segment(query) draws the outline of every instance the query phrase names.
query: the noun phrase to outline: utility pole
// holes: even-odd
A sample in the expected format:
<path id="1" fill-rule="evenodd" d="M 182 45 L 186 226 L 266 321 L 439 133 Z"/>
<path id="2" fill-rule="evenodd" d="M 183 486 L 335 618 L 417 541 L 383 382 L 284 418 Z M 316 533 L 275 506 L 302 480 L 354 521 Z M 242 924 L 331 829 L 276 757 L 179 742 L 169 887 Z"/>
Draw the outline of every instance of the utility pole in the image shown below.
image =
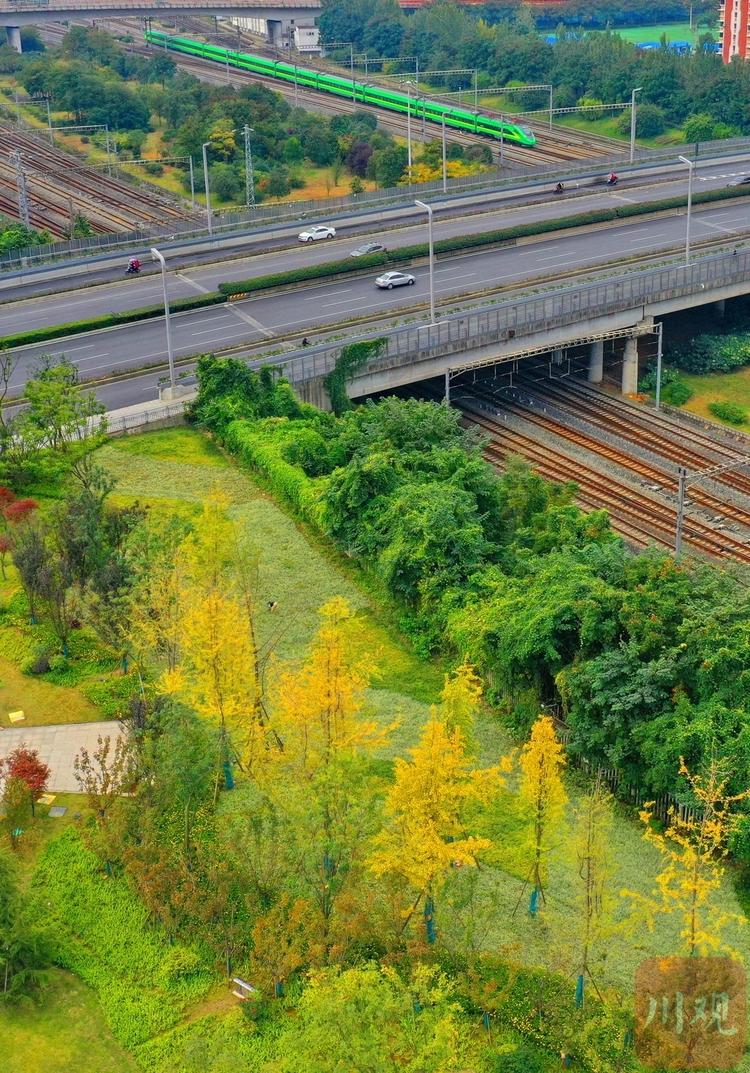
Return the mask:
<path id="1" fill-rule="evenodd" d="M 411 184 L 412 154 L 411 121 L 411 82 L 407 82 L 407 140 L 408 164 L 409 184 Z"/>
<path id="2" fill-rule="evenodd" d="M 446 135 L 446 123 L 444 112 L 441 116 L 442 132 L 442 175 L 443 193 L 447 193 L 447 158 Z"/>
<path id="3" fill-rule="evenodd" d="M 679 557 L 682 551 L 684 516 L 688 484 L 694 483 L 707 478 L 710 479 L 717 475 L 750 465 L 750 458 L 742 457 L 699 471 L 689 472 L 685 466 L 678 466 L 677 516 L 674 551 L 675 557 Z"/>
<path id="4" fill-rule="evenodd" d="M 254 207 L 255 203 L 254 178 L 250 136 L 254 130 L 246 124 L 243 128 L 245 151 L 245 179 L 246 207 Z"/>
<path id="5" fill-rule="evenodd" d="M 679 557 L 682 550 L 682 544 L 684 517 L 685 502 L 687 485 L 687 468 L 681 465 L 678 470 L 677 516 L 675 538 L 675 556 Z"/>
<path id="6" fill-rule="evenodd" d="M 655 400 L 655 407 L 657 411 L 660 409 L 662 372 L 663 344 L 663 322 L 660 321 L 657 329 L 658 333 L 657 340 L 657 374 Z"/>
<path id="7" fill-rule="evenodd" d="M 188 158 L 189 166 L 190 187 L 191 201 L 194 209 L 197 209 L 197 204 L 195 196 L 195 184 L 193 158 L 191 154 Z"/>
<path id="8" fill-rule="evenodd" d="M 23 168 L 20 151 L 14 150 L 9 154 L 10 162 L 15 166 L 16 174 L 17 203 L 18 205 L 19 217 L 26 227 L 30 227 L 30 219 L 27 186 L 26 181 L 26 174 Z"/>

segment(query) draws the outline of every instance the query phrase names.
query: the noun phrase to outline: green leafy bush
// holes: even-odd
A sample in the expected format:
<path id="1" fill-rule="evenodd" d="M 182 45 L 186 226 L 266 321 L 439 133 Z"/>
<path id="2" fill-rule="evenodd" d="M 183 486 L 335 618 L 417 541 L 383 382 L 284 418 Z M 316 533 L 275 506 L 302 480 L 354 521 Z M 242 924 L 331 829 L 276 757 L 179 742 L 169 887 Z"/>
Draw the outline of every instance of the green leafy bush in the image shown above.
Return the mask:
<path id="1" fill-rule="evenodd" d="M 709 404 L 708 409 L 713 415 L 721 420 L 734 425 L 739 425 L 744 424 L 747 420 L 747 411 L 744 407 L 728 402 L 714 402 Z"/>
<path id="2" fill-rule="evenodd" d="M 704 334 L 693 339 L 684 347 L 670 351 L 670 358 L 683 370 L 692 374 L 723 373 L 732 371 L 750 364 L 750 334 L 718 335 Z"/>
<path id="3" fill-rule="evenodd" d="M 127 1047 L 135 1047 L 177 1025 L 187 1004 L 203 996 L 211 983 L 211 976 L 190 948 L 169 944 L 164 934 L 150 924 L 146 909 L 123 880 L 110 878 L 103 873 L 98 859 L 83 845 L 77 832 L 70 828 L 44 848 L 34 873 L 34 887 L 38 894 L 36 908 L 40 918 L 51 918 L 60 964 L 77 974 L 96 991 L 104 1013 L 115 1036 Z M 191 971 L 175 974 L 167 969 L 179 962 Z"/>
<path id="4" fill-rule="evenodd" d="M 668 367 L 664 367 L 662 371 L 662 380 L 661 399 L 666 403 L 676 406 L 684 405 L 694 394 L 693 390 L 686 382 L 677 369 Z M 648 369 L 639 382 L 639 390 L 655 394 L 656 384 L 656 366 Z"/>

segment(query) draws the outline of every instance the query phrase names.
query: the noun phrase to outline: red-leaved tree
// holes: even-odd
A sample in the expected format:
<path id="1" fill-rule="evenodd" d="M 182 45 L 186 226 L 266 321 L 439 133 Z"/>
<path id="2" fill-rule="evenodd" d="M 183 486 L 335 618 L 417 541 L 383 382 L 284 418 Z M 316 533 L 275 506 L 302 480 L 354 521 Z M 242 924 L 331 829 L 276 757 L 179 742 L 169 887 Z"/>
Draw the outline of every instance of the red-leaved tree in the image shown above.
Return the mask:
<path id="1" fill-rule="evenodd" d="M 31 498 L 26 498 L 22 499 L 16 499 L 8 503 L 0 508 L 3 516 L 6 522 L 12 525 L 19 524 L 28 518 L 38 507 L 37 501 Z"/>
<path id="2" fill-rule="evenodd" d="M 34 805 L 46 790 L 51 773 L 50 767 L 40 760 L 37 750 L 21 745 L 14 750 L 5 758 L 2 774 L 7 781 L 13 778 L 21 779 L 28 787 L 32 804 L 32 816 L 34 812 Z"/>

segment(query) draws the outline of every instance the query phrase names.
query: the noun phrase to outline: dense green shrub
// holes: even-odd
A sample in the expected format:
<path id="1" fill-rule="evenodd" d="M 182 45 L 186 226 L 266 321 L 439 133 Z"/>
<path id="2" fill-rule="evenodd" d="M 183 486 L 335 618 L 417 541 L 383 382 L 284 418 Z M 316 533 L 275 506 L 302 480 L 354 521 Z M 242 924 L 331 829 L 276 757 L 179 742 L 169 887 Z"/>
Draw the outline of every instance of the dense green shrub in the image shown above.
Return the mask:
<path id="1" fill-rule="evenodd" d="M 714 753 L 724 756 L 737 793 L 750 782 L 750 649 L 747 645 L 750 599 L 727 573 L 654 551 L 634 556 L 612 533 L 606 512 L 582 513 L 572 502 L 574 488 L 548 484 L 520 462 L 509 460 L 499 477 L 483 460 L 475 436 L 461 428 L 457 412 L 438 404 L 388 398 L 332 418 L 307 409 L 298 418 L 235 421 L 221 434 L 226 447 L 258 471 L 299 514 L 320 527 L 374 576 L 402 610 L 401 623 L 422 653 L 443 648 L 468 657 L 484 677 L 489 698 L 506 711 L 515 731 L 524 733 L 544 702 L 559 704 L 567 719 L 570 752 L 621 771 L 627 782 L 651 793 L 680 791 L 680 756 L 695 771 Z M 312 480 L 300 465 L 313 442 L 317 476 Z M 310 429 L 325 439 L 327 456 Z"/>
<path id="2" fill-rule="evenodd" d="M 681 406 L 693 396 L 694 392 L 681 375 L 678 369 L 663 366 L 662 373 L 662 380 L 661 399 L 666 403 L 676 406 Z M 648 368 L 640 380 L 639 385 L 639 390 L 655 394 L 656 384 L 656 366 Z"/>
<path id="3" fill-rule="evenodd" d="M 732 371 L 750 364 L 750 334 L 717 335 L 705 334 L 696 337 L 687 344 L 670 350 L 669 358 L 681 369 L 692 374 L 720 373 Z"/>
<path id="4" fill-rule="evenodd" d="M 721 420 L 736 425 L 741 425 L 747 421 L 747 411 L 744 407 L 728 402 L 717 401 L 709 404 L 708 408 L 710 412 Z"/>
<path id="5" fill-rule="evenodd" d="M 36 904 L 39 917 L 49 920 L 54 932 L 60 964 L 79 975 L 96 992 L 109 1025 L 121 1044 L 132 1048 L 166 1031 L 179 1022 L 186 1004 L 203 996 L 210 985 L 212 977 L 192 950 L 168 942 L 163 932 L 151 926 L 146 909 L 123 880 L 105 876 L 98 859 L 83 845 L 77 832 L 70 828 L 44 848 L 35 870 L 34 887 L 39 892 Z M 186 971 L 176 974 L 169 969 L 179 962 Z"/>

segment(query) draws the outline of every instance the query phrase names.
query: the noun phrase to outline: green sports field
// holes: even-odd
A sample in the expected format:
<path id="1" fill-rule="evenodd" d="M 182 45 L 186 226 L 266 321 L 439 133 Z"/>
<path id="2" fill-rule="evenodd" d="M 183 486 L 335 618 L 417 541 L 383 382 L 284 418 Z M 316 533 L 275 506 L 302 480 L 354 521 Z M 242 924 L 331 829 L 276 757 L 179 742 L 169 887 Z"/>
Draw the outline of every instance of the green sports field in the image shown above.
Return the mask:
<path id="1" fill-rule="evenodd" d="M 703 26 L 697 26 L 691 31 L 688 21 L 679 23 L 663 24 L 652 26 L 645 26 L 630 28 L 618 28 L 614 30 L 622 38 L 633 43 L 650 42 L 659 42 L 662 36 L 666 35 L 668 41 L 690 41 L 697 43 L 701 34 L 707 32 L 707 28 Z"/>

